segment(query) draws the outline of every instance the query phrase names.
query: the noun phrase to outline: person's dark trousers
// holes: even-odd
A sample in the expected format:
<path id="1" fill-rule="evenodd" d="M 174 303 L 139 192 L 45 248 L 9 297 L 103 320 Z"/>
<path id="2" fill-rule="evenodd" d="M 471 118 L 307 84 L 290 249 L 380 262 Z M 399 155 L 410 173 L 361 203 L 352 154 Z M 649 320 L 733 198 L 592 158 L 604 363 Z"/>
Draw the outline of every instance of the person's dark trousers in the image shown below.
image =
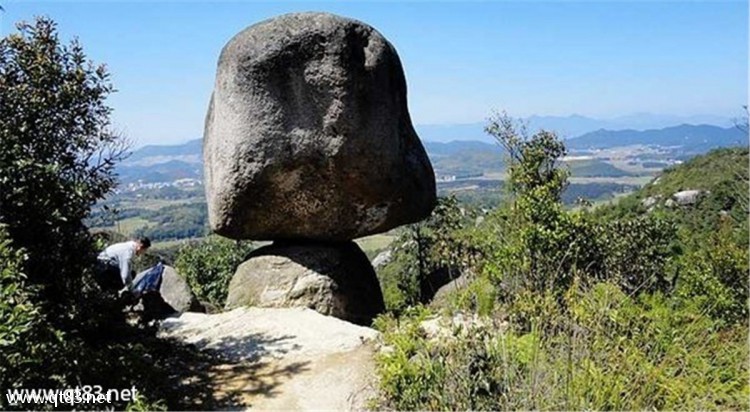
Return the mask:
<path id="1" fill-rule="evenodd" d="M 95 279 L 101 288 L 106 291 L 112 291 L 116 292 L 124 287 L 120 275 L 120 268 L 115 262 L 111 261 L 98 260 L 97 263 Z"/>

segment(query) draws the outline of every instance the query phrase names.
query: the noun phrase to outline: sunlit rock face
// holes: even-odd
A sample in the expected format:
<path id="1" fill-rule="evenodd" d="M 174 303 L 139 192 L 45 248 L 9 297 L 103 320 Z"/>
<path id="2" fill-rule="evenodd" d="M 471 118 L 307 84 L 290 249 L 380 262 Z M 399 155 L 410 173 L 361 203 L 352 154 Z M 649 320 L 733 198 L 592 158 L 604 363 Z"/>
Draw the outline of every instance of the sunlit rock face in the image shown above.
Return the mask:
<path id="1" fill-rule="evenodd" d="M 413 128 L 407 107 L 405 78 L 396 50 L 382 35 L 364 23 L 326 13 L 302 13 L 285 15 L 253 25 L 232 38 L 221 52 L 214 89 L 206 120 L 204 143 L 205 183 L 211 229 L 220 235 L 237 239 L 275 240 L 281 239 L 347 240 L 383 231 L 427 217 L 435 205 L 436 195 L 432 166 Z"/>

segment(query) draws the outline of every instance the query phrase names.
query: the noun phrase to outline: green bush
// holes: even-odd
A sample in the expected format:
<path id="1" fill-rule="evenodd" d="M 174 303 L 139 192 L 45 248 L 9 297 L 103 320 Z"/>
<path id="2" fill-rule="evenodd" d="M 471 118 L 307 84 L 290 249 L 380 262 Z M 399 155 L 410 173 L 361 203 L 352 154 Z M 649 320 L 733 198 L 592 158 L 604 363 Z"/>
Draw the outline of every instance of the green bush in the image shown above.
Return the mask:
<path id="1" fill-rule="evenodd" d="M 574 369 L 571 390 L 576 400 L 575 409 L 667 409 L 674 410 L 743 409 L 747 407 L 748 386 L 746 381 L 748 352 L 746 344 L 747 325 L 721 330 L 721 324 L 702 313 L 696 305 L 682 305 L 660 293 L 645 294 L 636 300 L 626 295 L 616 286 L 611 284 L 599 284 L 587 292 L 572 292 L 568 299 L 575 326 L 573 344 L 586 351 L 573 364 L 581 366 Z"/>
<path id="2" fill-rule="evenodd" d="M 439 197 L 438 202 L 429 219 L 403 228 L 398 238 L 392 242 L 392 260 L 377 272 L 383 292 L 386 309 L 393 312 L 398 313 L 407 307 L 427 301 L 428 278 L 430 274 L 440 269 L 449 269 L 457 273 L 471 264 L 477 252 L 469 243 L 465 232 L 471 227 L 475 219 L 475 213 L 460 206 L 456 197 Z"/>
<path id="3" fill-rule="evenodd" d="M 46 332 L 39 308 L 32 300 L 32 295 L 28 289 L 25 275 L 21 272 L 25 255 L 22 250 L 16 250 L 9 240 L 4 226 L 0 225 L 0 351 L 3 355 L 0 359 L 0 388 L 20 387 L 39 380 L 40 376 L 44 372 L 43 365 L 45 361 L 43 353 L 48 352 L 50 344 L 54 343 L 53 338 L 47 341 L 40 339 L 39 332 Z M 0 406 L 5 405 L 5 399 L 1 399 Z"/>
<path id="4" fill-rule="evenodd" d="M 748 323 L 748 302 L 749 296 L 748 273 L 750 269 L 748 259 L 748 250 L 733 241 L 731 227 L 726 226 L 707 238 L 703 247 L 691 250 L 676 263 L 677 277 L 676 294 L 679 298 L 689 300 L 699 305 L 703 312 L 715 318 L 730 324 L 738 322 Z"/>
<path id="5" fill-rule="evenodd" d="M 69 388 L 85 385 L 99 385 L 104 388 L 137 388 L 147 400 L 165 399 L 178 408 L 181 404 L 174 378 L 176 345 L 155 339 L 155 329 L 131 326 L 126 321 L 122 302 L 97 287 L 93 268 L 97 251 L 96 242 L 83 223 L 94 203 L 115 187 L 114 163 L 122 157 L 125 144 L 109 127 L 110 108 L 105 104 L 106 97 L 114 90 L 104 66 L 95 66 L 88 61 L 77 41 L 64 46 L 59 40 L 55 24 L 47 18 L 38 18 L 33 24 L 18 24 L 18 31 L 0 40 L 0 227 L 0 326 L 0 392 L 12 388 Z M 77 404 L 77 408 L 103 408 L 102 404 Z M 0 409 L 10 408 L 4 395 L 0 399 Z M 116 403 L 105 407 L 120 409 L 127 405 Z"/>
<path id="6" fill-rule="evenodd" d="M 485 277 L 479 277 L 472 280 L 465 288 L 454 291 L 449 297 L 449 304 L 448 306 L 449 312 L 470 311 L 482 315 L 490 315 L 496 309 L 497 293 L 495 285 Z"/>
<path id="7" fill-rule="evenodd" d="M 13 296 L 7 296 L 8 302 L 25 302 L 14 309 L 31 317 L 23 348 L 8 348 L 13 366 L 3 377 L 3 384 L 42 387 L 56 387 L 83 382 L 109 383 L 110 373 L 96 376 L 94 364 L 103 360 L 90 356 L 90 349 L 101 344 L 104 335 L 124 324 L 121 308 L 111 305 L 93 283 L 94 241 L 82 223 L 92 204 L 115 186 L 114 163 L 123 153 L 122 141 L 109 130 L 109 108 L 104 101 L 113 89 L 105 69 L 88 62 L 79 43 L 61 45 L 54 22 L 40 17 L 33 24 L 19 23 L 18 31 L 0 40 L 0 213 L 0 223 L 5 225 L 12 247 L 23 251 L 25 258 L 21 262 L 9 255 L 5 272 L 11 272 L 3 281 Z M 9 323 L 19 319 L 9 312 Z M 24 273 L 25 279 L 12 273 Z"/>
<path id="8" fill-rule="evenodd" d="M 673 276 L 667 272 L 672 258 L 676 253 L 676 227 L 668 221 L 652 214 L 640 217 L 619 219 L 603 222 L 603 227 L 599 238 L 604 262 L 601 275 L 597 278 L 615 282 L 626 292 L 631 294 L 658 291 L 667 291 L 673 281 Z"/>
<path id="9" fill-rule="evenodd" d="M 20 23 L 17 32 L 0 40 L 0 149 L 0 222 L 5 223 L 14 245 L 24 248 L 30 257 L 24 263 L 24 270 L 30 283 L 42 286 L 40 293 L 48 299 L 48 303 L 69 307 L 80 298 L 82 275 L 93 260 L 92 240 L 82 221 L 86 218 L 92 205 L 115 187 L 114 164 L 123 157 L 125 142 L 110 129 L 109 120 L 111 109 L 104 101 L 114 89 L 104 66 L 95 66 L 87 60 L 80 45 L 75 41 L 63 46 L 58 38 L 55 25 L 50 19 L 40 18 L 32 24 Z"/>
<path id="10" fill-rule="evenodd" d="M 501 300 L 511 299 L 523 290 L 542 292 L 551 290 L 558 294 L 565 292 L 572 282 L 572 273 L 596 273 L 601 269 L 602 259 L 597 239 L 599 229 L 587 211 L 570 213 L 563 208 L 561 197 L 568 183 L 568 171 L 558 166 L 566 151 L 564 145 L 554 132 L 541 131 L 530 136 L 509 117 L 504 114 L 491 119 L 486 130 L 506 149 L 510 174 L 508 180 L 512 196 L 504 211 L 492 214 L 486 219 L 484 236 L 501 240 L 485 242 L 490 247 L 484 252 L 483 273 L 498 284 Z"/>
<path id="11" fill-rule="evenodd" d="M 190 242 L 180 249 L 175 260 L 175 267 L 180 274 L 185 277 L 189 285 L 199 299 L 220 307 L 224 306 L 228 292 L 229 283 L 238 266 L 245 261 L 249 253 L 253 250 L 252 242 L 234 241 L 218 236 L 210 236 L 202 240 Z"/>
<path id="12" fill-rule="evenodd" d="M 430 352 L 430 347 L 419 327 L 419 323 L 430 313 L 419 307 L 412 307 L 403 312 L 397 320 L 390 315 L 383 315 L 375 320 L 373 326 L 384 333 L 384 342 L 392 351 L 381 352 L 376 359 L 382 398 L 374 402 L 373 409 L 381 409 L 385 407 L 402 410 L 436 409 L 429 407 L 434 390 L 444 378 L 442 372 L 432 360 Z"/>

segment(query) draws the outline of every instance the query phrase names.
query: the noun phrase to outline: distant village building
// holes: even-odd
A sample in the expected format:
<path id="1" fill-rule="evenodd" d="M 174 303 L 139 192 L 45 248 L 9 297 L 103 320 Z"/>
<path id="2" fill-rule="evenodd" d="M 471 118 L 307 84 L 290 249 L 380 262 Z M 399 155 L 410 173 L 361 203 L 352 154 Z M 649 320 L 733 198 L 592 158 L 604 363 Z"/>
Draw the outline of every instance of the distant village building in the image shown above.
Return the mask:
<path id="1" fill-rule="evenodd" d="M 198 179 L 192 178 L 182 178 L 184 179 L 179 179 L 172 182 L 173 186 L 182 188 L 191 187 L 196 187 L 201 185 L 202 181 Z"/>
<path id="2" fill-rule="evenodd" d="M 456 176 L 454 175 L 443 175 L 439 176 L 436 176 L 436 181 L 439 182 L 451 182 L 456 181 Z"/>
<path id="3" fill-rule="evenodd" d="M 134 183 L 130 183 L 125 186 L 124 191 L 131 192 L 142 190 L 152 190 L 170 187 L 181 188 L 185 188 L 198 187 L 202 185 L 202 181 L 200 179 L 190 178 L 183 178 L 168 182 L 143 182 L 143 180 L 139 180 Z"/>

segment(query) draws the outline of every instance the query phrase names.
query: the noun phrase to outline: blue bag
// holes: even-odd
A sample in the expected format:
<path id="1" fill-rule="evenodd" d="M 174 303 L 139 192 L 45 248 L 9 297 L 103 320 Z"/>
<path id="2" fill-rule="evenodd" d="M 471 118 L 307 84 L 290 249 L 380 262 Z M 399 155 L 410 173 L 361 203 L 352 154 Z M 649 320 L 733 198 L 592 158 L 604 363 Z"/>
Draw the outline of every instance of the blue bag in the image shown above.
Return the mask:
<path id="1" fill-rule="evenodd" d="M 138 274 L 134 280 L 130 288 L 131 293 L 133 294 L 135 298 L 139 298 L 149 292 L 159 292 L 162 281 L 162 276 L 164 269 L 163 263 L 159 262 L 158 264 Z"/>

